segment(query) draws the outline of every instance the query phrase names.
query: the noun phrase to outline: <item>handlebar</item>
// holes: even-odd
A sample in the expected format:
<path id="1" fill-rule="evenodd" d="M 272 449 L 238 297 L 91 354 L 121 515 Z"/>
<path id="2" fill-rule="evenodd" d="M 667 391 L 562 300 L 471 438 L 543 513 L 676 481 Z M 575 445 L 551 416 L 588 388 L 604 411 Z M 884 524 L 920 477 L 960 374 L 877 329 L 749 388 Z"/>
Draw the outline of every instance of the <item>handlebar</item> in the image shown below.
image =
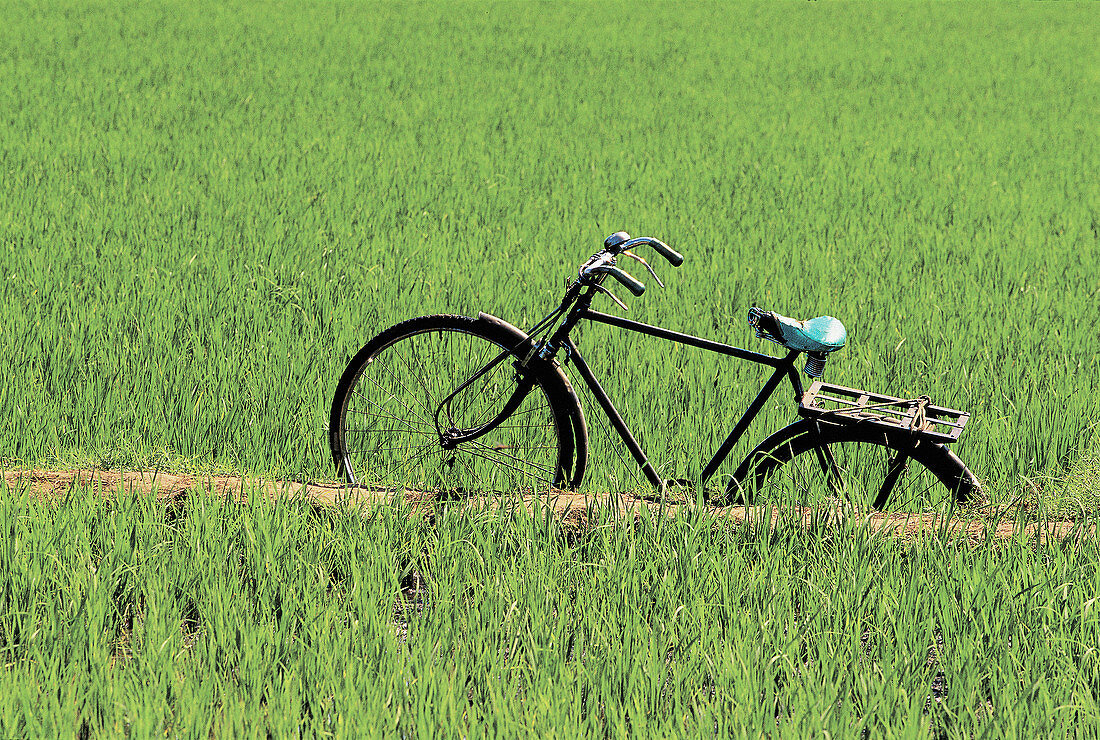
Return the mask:
<path id="1" fill-rule="evenodd" d="M 611 266 L 606 269 L 606 272 L 617 280 L 635 296 L 639 297 L 645 292 L 645 285 L 618 267 Z"/>
<path id="2" fill-rule="evenodd" d="M 578 274 L 581 283 L 588 283 L 602 275 L 610 275 L 637 297 L 644 293 L 645 285 L 615 265 L 618 256 L 623 255 L 634 258 L 643 264 L 659 284 L 663 285 L 651 267 L 642 259 L 628 251 L 637 246 L 650 246 L 673 265 L 677 267 L 684 262 L 683 256 L 659 240 L 649 237 L 632 238 L 625 232 L 615 232 L 604 241 L 604 249 L 592 256 L 580 269 Z"/>
<path id="3" fill-rule="evenodd" d="M 668 261 L 673 267 L 679 267 L 684 261 L 683 255 L 679 253 L 658 239 L 647 237 L 630 238 L 623 232 L 618 232 L 607 239 L 609 240 L 618 235 L 623 235 L 628 237 L 625 241 L 614 244 L 609 247 L 618 254 L 625 252 L 637 246 L 650 246 Z M 607 246 L 607 240 L 604 245 Z"/>

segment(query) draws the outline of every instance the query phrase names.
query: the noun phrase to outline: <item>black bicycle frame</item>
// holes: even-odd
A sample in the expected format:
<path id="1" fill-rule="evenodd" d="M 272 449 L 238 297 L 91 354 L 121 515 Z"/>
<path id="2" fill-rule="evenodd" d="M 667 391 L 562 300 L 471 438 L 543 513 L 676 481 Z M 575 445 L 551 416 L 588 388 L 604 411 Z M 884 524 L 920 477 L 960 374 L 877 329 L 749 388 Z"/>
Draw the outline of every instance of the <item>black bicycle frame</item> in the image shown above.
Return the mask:
<path id="1" fill-rule="evenodd" d="M 569 335 L 570 331 L 582 320 L 592 321 L 772 367 L 774 371 L 721 445 L 703 469 L 698 485 L 702 487 L 723 462 L 785 377 L 791 381 L 797 403 L 804 391 L 794 362 L 801 352 L 791 350 L 782 359 L 730 345 L 595 311 L 589 308 L 594 292 L 590 291 L 578 299 L 576 304 L 548 342 L 550 348 L 564 347 L 567 351 L 566 363 L 571 362 L 592 393 L 646 477 L 662 493 L 666 482 L 659 476 L 629 428 Z"/>

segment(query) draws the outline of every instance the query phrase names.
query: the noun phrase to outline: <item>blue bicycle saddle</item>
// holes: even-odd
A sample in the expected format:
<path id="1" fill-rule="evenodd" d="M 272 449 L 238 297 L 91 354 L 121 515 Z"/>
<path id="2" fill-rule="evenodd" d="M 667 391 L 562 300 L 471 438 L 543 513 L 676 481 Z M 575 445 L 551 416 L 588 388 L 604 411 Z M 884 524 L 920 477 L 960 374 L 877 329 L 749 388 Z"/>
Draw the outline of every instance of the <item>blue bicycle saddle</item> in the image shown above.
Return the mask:
<path id="1" fill-rule="evenodd" d="M 754 307 L 749 310 L 748 323 L 756 329 L 756 336 L 771 340 L 791 350 L 815 353 L 827 353 L 841 349 L 846 341 L 846 329 L 840 321 L 830 316 L 822 316 L 803 321 L 782 316 L 776 313 Z"/>

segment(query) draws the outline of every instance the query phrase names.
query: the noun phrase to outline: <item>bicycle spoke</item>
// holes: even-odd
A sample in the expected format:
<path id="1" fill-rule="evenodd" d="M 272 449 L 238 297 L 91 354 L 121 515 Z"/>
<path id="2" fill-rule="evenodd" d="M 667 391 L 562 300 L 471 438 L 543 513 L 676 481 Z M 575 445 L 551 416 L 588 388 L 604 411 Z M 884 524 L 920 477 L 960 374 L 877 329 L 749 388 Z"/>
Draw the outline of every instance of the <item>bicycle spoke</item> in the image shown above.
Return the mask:
<path id="1" fill-rule="evenodd" d="M 554 445 L 523 445 L 501 446 L 502 445 L 491 446 L 482 444 L 476 441 L 469 443 L 478 449 L 497 453 L 510 458 L 522 461 L 522 459 L 503 451 L 505 449 L 513 449 L 518 447 L 522 447 L 526 450 L 557 449 Z"/>
<path id="2" fill-rule="evenodd" d="M 509 463 L 507 461 L 494 458 L 481 454 L 477 451 L 470 449 L 469 452 L 472 456 L 491 462 L 494 464 L 503 465 L 527 476 L 531 475 L 530 471 L 525 470 Z M 553 473 L 551 468 L 535 465 L 528 462 L 520 460 L 525 463 L 548 475 Z M 513 457 L 512 459 L 519 459 Z"/>
<path id="3" fill-rule="evenodd" d="M 408 413 L 418 418 L 426 425 L 435 426 L 418 413 L 411 407 L 402 400 L 382 387 L 380 383 L 371 376 L 366 378 L 381 391 L 389 394 L 389 398 L 393 399 L 403 406 Z M 396 382 L 400 385 L 407 395 L 412 395 L 404 385 L 393 375 Z M 357 390 L 355 393 L 366 400 L 366 396 Z M 388 368 L 382 367 L 385 369 L 389 372 Z"/>
<path id="4" fill-rule="evenodd" d="M 348 409 L 348 413 L 364 415 L 368 415 L 374 418 L 383 419 L 389 419 L 403 424 L 409 427 L 408 431 L 418 433 L 435 435 L 435 428 L 425 422 L 421 422 L 411 421 L 406 418 L 395 416 L 391 414 L 385 414 L 374 412 L 368 410 Z M 413 428 L 413 423 L 431 429 L 431 431 L 424 431 Z"/>
<path id="5" fill-rule="evenodd" d="M 409 471 L 415 470 L 417 465 L 422 461 L 427 459 L 430 455 L 438 449 L 426 445 L 418 454 L 408 460 L 404 470 Z"/>
<path id="6" fill-rule="evenodd" d="M 431 396 L 430 392 L 433 388 L 424 375 L 424 362 L 410 362 L 403 357 L 401 351 L 395 348 L 394 355 L 400 361 L 411 376 L 417 379 L 421 387 L 425 392 L 421 402 L 427 415 L 434 418 L 434 410 L 430 407 L 434 406 L 434 398 L 431 403 L 427 402 Z M 408 350 L 410 354 L 416 354 L 416 341 L 418 337 L 409 337 L 408 342 Z M 430 335 L 422 335 L 427 337 L 430 344 Z"/>
<path id="7" fill-rule="evenodd" d="M 478 481 L 480 484 L 482 481 L 482 477 L 476 472 L 468 459 L 464 456 L 459 458 L 460 462 L 468 472 L 472 480 Z"/>

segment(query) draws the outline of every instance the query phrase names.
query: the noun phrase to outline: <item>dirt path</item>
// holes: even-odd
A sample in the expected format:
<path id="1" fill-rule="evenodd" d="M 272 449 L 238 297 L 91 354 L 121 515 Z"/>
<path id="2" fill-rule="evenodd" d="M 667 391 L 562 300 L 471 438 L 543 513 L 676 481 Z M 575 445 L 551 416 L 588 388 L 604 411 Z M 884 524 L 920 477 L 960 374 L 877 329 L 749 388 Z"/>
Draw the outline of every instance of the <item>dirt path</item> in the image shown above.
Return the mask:
<path id="1" fill-rule="evenodd" d="M 48 498 L 59 497 L 74 486 L 93 487 L 106 496 L 129 495 L 155 495 L 159 498 L 183 502 L 192 491 L 203 490 L 242 500 L 258 494 L 273 498 L 301 498 L 319 506 L 348 505 L 366 511 L 400 497 L 416 512 L 428 514 L 445 501 L 431 492 L 346 486 L 334 483 L 306 483 L 225 476 L 195 476 L 148 472 L 15 470 L 3 472 L 4 483 L 13 490 L 28 489 L 33 495 Z M 861 517 L 862 525 L 885 536 L 912 538 L 942 531 L 977 544 L 989 538 L 1003 540 L 1019 534 L 1019 526 L 1012 521 L 1000 521 L 988 511 L 974 518 L 946 520 L 936 515 L 899 513 L 877 514 Z M 686 502 L 665 502 L 623 494 L 588 495 L 568 492 L 556 492 L 542 496 L 522 496 L 518 498 L 529 511 L 549 509 L 569 525 L 584 526 L 590 512 L 600 509 L 617 511 L 620 515 L 637 516 L 647 507 L 652 513 L 671 513 L 696 507 Z M 1071 521 L 1053 521 L 1024 527 L 1024 536 L 1035 539 L 1095 536 L 1096 526 L 1083 527 Z M 770 512 L 772 525 L 783 515 L 797 518 L 807 527 L 834 526 L 848 516 L 840 511 L 797 509 Z M 706 506 L 706 512 L 718 519 L 736 522 L 760 521 L 770 514 L 760 507 L 728 506 Z M 512 504 L 516 501 L 486 496 L 469 498 L 460 503 L 480 509 Z"/>

